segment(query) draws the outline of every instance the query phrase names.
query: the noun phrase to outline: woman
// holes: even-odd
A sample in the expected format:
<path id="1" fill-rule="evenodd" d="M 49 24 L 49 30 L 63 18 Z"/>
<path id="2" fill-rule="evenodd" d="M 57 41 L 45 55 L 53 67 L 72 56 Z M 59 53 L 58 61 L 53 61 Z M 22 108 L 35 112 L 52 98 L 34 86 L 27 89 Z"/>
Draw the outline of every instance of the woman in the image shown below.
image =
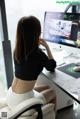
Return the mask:
<path id="1" fill-rule="evenodd" d="M 42 39 L 40 38 L 41 32 L 41 27 L 40 22 L 37 18 L 33 16 L 28 16 L 30 17 L 24 17 L 19 20 L 17 28 L 16 39 L 16 43 L 14 51 L 14 58 L 15 72 L 15 76 L 11 86 L 8 91 L 7 98 L 7 102 L 9 107 L 12 108 L 19 104 L 21 102 L 25 100 L 33 97 L 40 98 L 44 101 L 44 104 L 47 103 L 51 102 L 56 103 L 56 96 L 54 91 L 47 86 L 41 86 L 35 87 L 35 84 L 37 80 L 39 74 L 40 74 L 44 66 L 47 70 L 51 71 L 55 71 L 54 70 L 56 66 L 56 63 L 54 59 L 53 58 L 47 43 Z M 42 51 L 39 47 L 39 45 L 41 45 L 45 47 L 47 52 L 47 55 L 43 52 Z"/>

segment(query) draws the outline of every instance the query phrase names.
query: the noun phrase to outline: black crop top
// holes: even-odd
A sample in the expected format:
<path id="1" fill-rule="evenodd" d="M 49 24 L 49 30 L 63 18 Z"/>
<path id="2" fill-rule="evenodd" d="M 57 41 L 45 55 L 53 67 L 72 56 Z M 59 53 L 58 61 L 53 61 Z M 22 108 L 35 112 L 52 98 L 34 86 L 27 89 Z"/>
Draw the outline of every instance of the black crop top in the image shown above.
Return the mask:
<path id="1" fill-rule="evenodd" d="M 37 80 L 38 75 L 40 74 L 43 69 L 44 66 L 47 70 L 48 70 L 53 72 L 56 66 L 56 61 L 53 59 L 48 59 L 48 58 L 44 52 L 39 48 L 38 49 L 34 51 L 34 52 L 30 54 L 26 60 L 25 59 L 21 62 L 23 63 L 18 64 L 15 59 L 14 57 L 15 71 L 15 76 L 20 79 L 23 80 Z"/>

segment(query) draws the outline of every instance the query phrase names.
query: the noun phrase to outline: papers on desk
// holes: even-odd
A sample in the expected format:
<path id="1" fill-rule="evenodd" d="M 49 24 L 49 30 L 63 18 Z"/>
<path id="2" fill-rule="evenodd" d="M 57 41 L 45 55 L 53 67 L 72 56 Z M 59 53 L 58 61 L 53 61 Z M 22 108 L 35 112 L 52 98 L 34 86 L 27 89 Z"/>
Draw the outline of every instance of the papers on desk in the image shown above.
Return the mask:
<path id="1" fill-rule="evenodd" d="M 59 52 L 52 52 L 52 54 L 55 59 L 57 63 L 57 66 L 61 65 L 65 63 L 63 58 L 62 51 L 57 51 Z M 54 50 L 53 49 L 53 51 L 54 51 Z"/>
<path id="2" fill-rule="evenodd" d="M 57 51 L 54 47 L 52 51 L 53 56 L 55 59 L 57 63 L 57 66 L 61 66 L 61 65 L 65 64 L 66 58 L 70 57 L 69 58 L 70 60 L 70 58 L 73 53 L 67 51 L 59 48 L 58 49 Z M 59 49 L 60 49 L 60 50 L 59 51 Z"/>

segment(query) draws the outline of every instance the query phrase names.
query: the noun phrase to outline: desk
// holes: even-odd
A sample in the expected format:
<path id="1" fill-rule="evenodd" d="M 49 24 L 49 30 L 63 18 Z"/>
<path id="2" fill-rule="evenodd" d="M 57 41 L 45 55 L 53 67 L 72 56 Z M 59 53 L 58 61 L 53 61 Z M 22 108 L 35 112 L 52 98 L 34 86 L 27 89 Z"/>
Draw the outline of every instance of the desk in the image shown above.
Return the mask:
<path id="1" fill-rule="evenodd" d="M 56 69 L 54 73 L 51 73 L 44 69 L 43 72 L 44 75 L 47 76 L 48 79 L 54 81 L 52 82 L 56 85 L 67 94 L 76 101 L 80 104 L 80 79 L 77 79 L 70 76 Z"/>
<path id="2" fill-rule="evenodd" d="M 59 110 L 67 107 L 72 105 L 74 100 L 78 102 L 80 105 L 80 97 L 79 99 L 80 95 L 80 91 L 79 87 L 80 89 L 79 83 L 80 85 L 80 80 L 70 76 L 71 75 L 68 75 L 62 72 L 57 69 L 56 69 L 54 73 L 51 73 L 44 68 L 41 75 L 39 77 L 37 82 L 37 86 L 38 85 L 42 84 L 41 85 L 45 84 L 50 86 L 50 87 L 54 89 L 52 90 L 56 90 L 57 100 L 57 109 Z M 57 62 L 58 66 L 57 64 L 57 67 L 65 65 L 71 63 L 75 63 L 80 62 L 80 49 L 70 47 L 66 46 L 61 46 L 58 44 L 57 46 L 55 43 L 51 43 L 49 42 L 48 44 L 51 50 L 52 54 L 54 58 Z M 62 56 L 62 52 L 65 53 L 67 53 L 64 51 L 68 51 L 69 54 L 71 54 L 67 56 L 63 54 Z M 46 53 L 46 51 L 42 46 L 43 51 Z"/>
<path id="3" fill-rule="evenodd" d="M 57 69 L 56 69 L 54 73 L 50 73 L 50 72 L 44 69 L 43 72 L 44 75 L 47 76 L 48 79 L 52 80 L 55 85 L 57 86 L 72 98 L 80 104 L 80 78 L 77 79 L 69 75 L 62 72 Z M 66 46 L 61 46 L 62 48 L 62 50 L 67 51 L 71 53 L 72 54 L 67 57 L 61 55 L 60 52 L 56 52 L 55 51 L 56 44 L 52 43 L 48 43 L 48 45 L 49 45 L 54 58 L 55 58 L 57 62 L 59 62 L 63 64 L 66 63 L 64 64 L 75 63 L 80 62 L 80 49 L 76 48 L 74 48 Z M 60 65 L 56 66 L 59 67 L 59 66 Z M 57 53 L 57 55 L 55 54 Z"/>
<path id="4" fill-rule="evenodd" d="M 79 48 L 69 47 L 71 46 L 66 46 L 54 43 L 47 42 L 51 50 L 53 56 L 57 62 L 57 64 L 58 66 L 65 63 L 65 64 L 74 63 L 80 62 L 80 49 Z"/>

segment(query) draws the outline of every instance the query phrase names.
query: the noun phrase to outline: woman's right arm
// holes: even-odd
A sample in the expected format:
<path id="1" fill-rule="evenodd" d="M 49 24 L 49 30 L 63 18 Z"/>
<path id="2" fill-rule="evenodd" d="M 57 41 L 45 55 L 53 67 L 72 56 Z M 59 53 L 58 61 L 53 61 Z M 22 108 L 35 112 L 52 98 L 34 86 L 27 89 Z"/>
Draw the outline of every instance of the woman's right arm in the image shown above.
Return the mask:
<path id="1" fill-rule="evenodd" d="M 47 52 L 48 58 L 50 59 L 54 59 L 51 52 L 49 47 L 46 41 L 42 39 L 40 39 L 39 42 L 39 44 L 45 47 Z"/>
<path id="2" fill-rule="evenodd" d="M 53 57 L 49 47 L 47 43 L 45 43 L 47 42 L 42 39 L 40 39 L 39 41 L 39 45 L 40 44 L 46 48 L 47 54 L 49 56 L 46 56 L 46 55 L 43 51 L 42 55 L 43 53 L 42 58 L 43 59 L 42 62 L 43 66 L 48 70 L 54 72 L 54 71 L 56 67 L 56 62 Z"/>

